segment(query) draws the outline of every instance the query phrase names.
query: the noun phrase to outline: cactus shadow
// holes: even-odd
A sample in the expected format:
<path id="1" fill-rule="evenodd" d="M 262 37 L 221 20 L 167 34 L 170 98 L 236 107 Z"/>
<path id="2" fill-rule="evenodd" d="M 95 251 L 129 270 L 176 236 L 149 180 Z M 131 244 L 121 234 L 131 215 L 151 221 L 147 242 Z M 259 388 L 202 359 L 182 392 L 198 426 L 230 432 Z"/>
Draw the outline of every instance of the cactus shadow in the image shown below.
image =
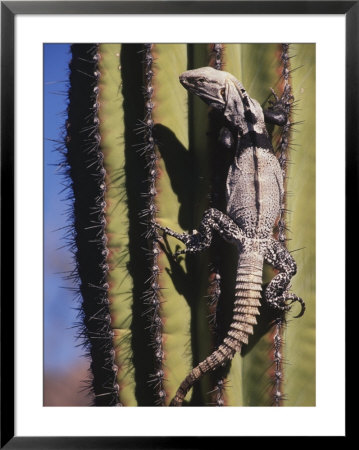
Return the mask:
<path id="1" fill-rule="evenodd" d="M 172 130 L 161 124 L 155 124 L 153 131 L 159 153 L 164 162 L 173 192 L 177 195 L 179 205 L 178 222 L 183 229 L 190 230 L 199 225 L 193 223 L 194 209 L 194 192 L 197 187 L 197 181 L 195 177 L 195 167 L 193 154 L 191 149 L 187 150 L 179 140 Z M 196 366 L 202 359 L 201 351 L 197 337 L 199 333 L 198 324 L 199 319 L 198 300 L 200 295 L 199 266 L 206 267 L 205 262 L 208 258 L 208 251 L 204 252 L 200 255 L 184 255 L 176 259 L 173 252 L 165 237 L 160 249 L 166 254 L 169 266 L 166 270 L 175 288 L 186 300 L 191 312 L 190 330 L 192 338 L 190 344 L 192 359 L 192 367 Z M 193 386 L 191 401 L 185 404 L 191 406 L 203 406 L 200 382 Z M 185 259 L 186 270 L 184 270 L 180 262 Z"/>
<path id="2" fill-rule="evenodd" d="M 189 229 L 192 225 L 191 218 L 193 191 L 195 187 L 194 182 L 194 178 L 193 159 L 191 154 L 178 139 L 173 131 L 167 127 L 161 124 L 156 124 L 153 129 L 153 134 L 155 138 L 158 150 L 165 164 L 173 192 L 177 195 L 178 201 L 180 205 L 178 216 L 179 225 L 184 229 Z"/>
<path id="3" fill-rule="evenodd" d="M 191 319 L 190 328 L 192 337 L 198 335 L 197 323 L 198 323 L 198 297 L 196 293 L 197 287 L 190 267 L 187 272 L 183 268 L 180 263 L 183 257 L 176 259 L 165 235 L 160 245 L 162 252 L 166 255 L 169 267 L 165 269 L 170 277 L 175 288 L 179 294 L 183 295 L 191 311 Z M 202 406 L 203 404 L 200 384 L 196 383 L 193 387 L 193 392 L 190 402 L 185 401 L 182 406 Z M 190 353 L 192 357 L 192 367 L 196 366 L 200 361 L 198 342 L 196 338 L 192 338 L 189 343 Z M 186 264 L 188 268 L 196 257 L 191 255 L 186 257 Z M 176 251 L 180 247 L 176 247 Z"/>

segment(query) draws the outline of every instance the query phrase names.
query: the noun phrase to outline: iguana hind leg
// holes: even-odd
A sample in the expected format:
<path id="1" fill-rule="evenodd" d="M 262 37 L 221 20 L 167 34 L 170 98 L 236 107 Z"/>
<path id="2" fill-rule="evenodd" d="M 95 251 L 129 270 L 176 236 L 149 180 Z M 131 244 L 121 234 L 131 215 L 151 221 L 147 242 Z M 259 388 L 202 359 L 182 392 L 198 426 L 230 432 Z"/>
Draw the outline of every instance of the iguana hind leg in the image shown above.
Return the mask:
<path id="1" fill-rule="evenodd" d="M 190 234 L 186 233 L 178 233 L 166 227 L 156 224 L 156 226 L 164 232 L 164 233 L 174 237 L 186 244 L 186 249 L 176 252 L 176 255 L 190 252 L 192 253 L 201 251 L 210 246 L 213 235 L 213 231 L 217 231 L 219 235 L 229 242 L 233 242 L 237 240 L 241 240 L 243 237 L 243 233 L 235 222 L 230 218 L 218 210 L 213 208 L 206 210 L 204 214 L 198 230 Z"/>
<path id="2" fill-rule="evenodd" d="M 292 293 L 288 292 L 291 279 L 296 273 L 297 269 L 296 262 L 287 249 L 279 242 L 272 239 L 264 256 L 264 260 L 280 272 L 271 280 L 266 289 L 264 297 L 267 302 L 272 306 L 277 309 L 286 311 L 290 309 L 292 303 L 298 301 L 301 305 L 302 308 L 300 312 L 296 317 L 299 317 L 303 315 L 305 311 L 305 303 L 301 298 Z"/>

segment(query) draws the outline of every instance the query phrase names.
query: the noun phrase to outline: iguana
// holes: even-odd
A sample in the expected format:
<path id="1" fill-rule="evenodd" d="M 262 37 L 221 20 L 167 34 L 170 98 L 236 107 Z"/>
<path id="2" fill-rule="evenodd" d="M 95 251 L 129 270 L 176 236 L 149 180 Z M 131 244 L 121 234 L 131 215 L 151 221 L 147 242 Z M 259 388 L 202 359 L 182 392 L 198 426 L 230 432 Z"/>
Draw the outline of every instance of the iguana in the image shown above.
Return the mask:
<path id="1" fill-rule="evenodd" d="M 305 312 L 305 304 L 302 299 L 288 291 L 291 279 L 296 274 L 297 268 L 294 259 L 285 247 L 277 240 L 273 238 L 273 228 L 283 206 L 284 187 L 282 171 L 276 157 L 266 128 L 265 120 L 282 126 L 287 120 L 283 100 L 278 98 L 265 113 L 256 99 L 250 98 L 243 86 L 232 74 L 209 67 L 204 67 L 182 73 L 179 78 L 182 85 L 190 92 L 198 96 L 209 105 L 224 113 L 225 127 L 222 131 L 221 136 L 227 146 L 233 146 L 235 151 L 234 159 L 229 169 L 226 184 L 226 214 L 214 208 L 208 209 L 204 214 L 198 230 L 190 234 L 177 232 L 157 224 L 164 233 L 174 237 L 186 244 L 186 249 L 176 253 L 198 252 L 210 246 L 214 230 L 227 241 L 238 247 L 238 261 L 232 322 L 225 338 L 215 351 L 191 371 L 181 384 L 171 402 L 171 406 L 181 406 L 184 398 L 191 387 L 206 372 L 213 371 L 233 358 L 234 354 L 241 351 L 242 344 L 248 344 L 248 336 L 253 333 L 253 329 L 259 310 L 262 286 L 262 276 L 264 260 L 280 272 L 269 283 L 262 298 L 277 310 L 289 310 L 293 302 L 298 301 L 301 305 L 300 317 Z"/>

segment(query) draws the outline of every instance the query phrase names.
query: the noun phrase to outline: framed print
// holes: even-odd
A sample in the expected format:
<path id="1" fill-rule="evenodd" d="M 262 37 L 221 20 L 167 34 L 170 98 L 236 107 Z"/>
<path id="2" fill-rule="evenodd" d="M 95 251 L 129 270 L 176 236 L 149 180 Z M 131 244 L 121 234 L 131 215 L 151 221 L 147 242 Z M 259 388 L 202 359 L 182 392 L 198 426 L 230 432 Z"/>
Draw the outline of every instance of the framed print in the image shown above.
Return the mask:
<path id="1" fill-rule="evenodd" d="M 109 448 L 132 446 L 192 446 L 195 436 L 198 447 L 213 437 L 274 436 L 345 436 L 344 285 L 351 277 L 344 252 L 346 236 L 354 232 L 345 217 L 353 192 L 357 192 L 357 46 L 358 2 L 203 2 L 113 2 L 2 2 L 2 228 L 1 445 L 7 448 Z"/>

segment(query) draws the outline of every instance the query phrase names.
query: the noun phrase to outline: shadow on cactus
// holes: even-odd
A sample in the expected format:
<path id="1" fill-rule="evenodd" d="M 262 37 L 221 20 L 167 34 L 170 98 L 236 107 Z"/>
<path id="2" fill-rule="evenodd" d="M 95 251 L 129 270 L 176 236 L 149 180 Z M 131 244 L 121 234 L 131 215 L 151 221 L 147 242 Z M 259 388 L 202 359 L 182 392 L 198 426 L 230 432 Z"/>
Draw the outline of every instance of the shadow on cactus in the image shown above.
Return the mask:
<path id="1" fill-rule="evenodd" d="M 309 406 L 315 403 L 315 190 L 315 46 L 311 44 L 73 44 L 72 51 L 66 145 L 67 174 L 73 193 L 72 216 L 74 253 L 82 300 L 80 335 L 91 359 L 91 384 L 95 406 L 207 406 Z M 304 310 L 304 300 L 307 309 L 301 318 L 290 320 Z M 300 367 L 300 381 L 295 369 Z"/>

